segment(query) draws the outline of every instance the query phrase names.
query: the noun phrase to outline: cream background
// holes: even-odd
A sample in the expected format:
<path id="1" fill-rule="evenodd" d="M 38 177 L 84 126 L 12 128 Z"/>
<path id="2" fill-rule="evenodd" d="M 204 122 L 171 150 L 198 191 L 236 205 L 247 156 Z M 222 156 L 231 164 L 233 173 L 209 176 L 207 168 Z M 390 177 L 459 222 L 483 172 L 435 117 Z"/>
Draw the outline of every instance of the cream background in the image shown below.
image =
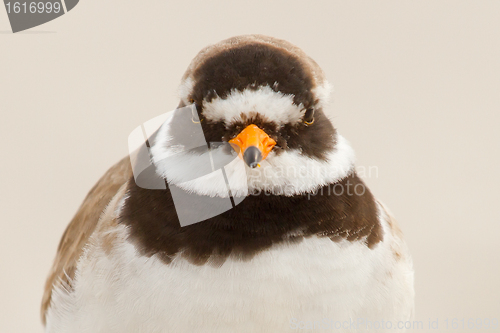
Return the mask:
<path id="1" fill-rule="evenodd" d="M 127 153 L 127 136 L 137 125 L 177 106 L 176 87 L 190 60 L 205 45 L 237 34 L 262 33 L 288 40 L 302 48 L 322 66 L 336 90 L 331 110 L 337 127 L 355 148 L 360 166 L 377 166 L 379 172 L 366 179 L 373 192 L 391 208 L 400 222 L 413 255 L 416 272 L 416 320 L 440 319 L 440 332 L 453 332 L 444 328 L 444 319 L 500 317 L 500 217 L 499 202 L 500 176 L 498 170 L 500 162 L 500 0 L 364 1 L 98 1 L 82 0 L 75 9 L 58 19 L 23 33 L 12 35 L 5 11 L 0 8 L 0 136 L 1 140 L 0 207 L 0 332 L 41 332 L 39 308 L 44 282 L 63 231 L 88 191 L 106 169 Z"/>

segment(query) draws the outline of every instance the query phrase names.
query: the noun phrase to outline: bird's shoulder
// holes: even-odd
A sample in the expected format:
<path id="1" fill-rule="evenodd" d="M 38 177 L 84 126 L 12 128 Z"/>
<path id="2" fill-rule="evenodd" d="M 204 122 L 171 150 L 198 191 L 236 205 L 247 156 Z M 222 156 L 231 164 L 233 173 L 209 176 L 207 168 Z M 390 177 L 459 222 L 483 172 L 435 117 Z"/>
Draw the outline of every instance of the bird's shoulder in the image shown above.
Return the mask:
<path id="1" fill-rule="evenodd" d="M 74 277 L 77 263 L 89 238 L 93 233 L 103 212 L 110 201 L 114 197 L 118 191 L 132 176 L 132 171 L 129 157 L 125 157 L 109 169 L 99 180 L 89 192 L 75 215 L 67 227 L 60 241 L 54 262 L 46 282 L 42 303 L 41 311 L 42 319 L 45 323 L 45 317 L 50 304 L 54 287 L 71 288 L 71 282 Z"/>

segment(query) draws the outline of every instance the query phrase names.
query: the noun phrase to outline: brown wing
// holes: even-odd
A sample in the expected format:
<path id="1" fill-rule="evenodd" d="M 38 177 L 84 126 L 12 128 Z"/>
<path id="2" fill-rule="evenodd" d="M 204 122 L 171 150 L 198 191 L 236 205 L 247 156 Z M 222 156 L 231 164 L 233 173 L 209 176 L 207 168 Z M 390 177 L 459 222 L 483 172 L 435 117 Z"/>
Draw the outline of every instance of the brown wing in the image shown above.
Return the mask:
<path id="1" fill-rule="evenodd" d="M 85 245 L 95 229 L 101 214 L 122 185 L 129 180 L 132 175 L 132 171 L 129 157 L 126 157 L 110 168 L 90 191 L 77 212 L 66 229 L 59 244 L 55 260 L 46 282 L 41 308 L 42 322 L 45 324 L 46 311 L 50 305 L 53 287 L 61 285 L 68 287 L 75 274 L 76 266 Z"/>

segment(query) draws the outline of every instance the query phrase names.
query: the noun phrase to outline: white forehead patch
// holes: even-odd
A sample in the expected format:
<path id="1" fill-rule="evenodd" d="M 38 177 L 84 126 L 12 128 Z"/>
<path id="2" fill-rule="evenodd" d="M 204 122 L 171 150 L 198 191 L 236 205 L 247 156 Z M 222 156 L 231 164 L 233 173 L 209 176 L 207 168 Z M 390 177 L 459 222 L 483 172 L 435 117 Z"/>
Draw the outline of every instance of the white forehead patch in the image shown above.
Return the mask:
<path id="1" fill-rule="evenodd" d="M 289 95 L 274 91 L 270 86 L 262 86 L 255 89 L 246 89 L 242 91 L 232 90 L 225 99 L 218 97 L 214 98 L 211 102 L 204 102 L 203 107 L 203 115 L 208 119 L 214 121 L 223 121 L 228 125 L 245 120 L 245 116 L 254 114 L 258 114 L 263 117 L 266 121 L 277 123 L 279 125 L 300 122 L 305 112 L 303 104 L 297 105 L 293 104 L 293 95 Z"/>
<path id="2" fill-rule="evenodd" d="M 204 102 L 204 115 L 209 119 L 215 121 L 223 121 L 227 124 L 231 124 L 241 119 L 244 114 L 257 113 L 266 118 L 266 120 L 275 122 L 281 125 L 287 123 L 292 123 L 301 121 L 305 111 L 302 103 L 298 106 L 293 103 L 293 95 L 289 95 L 274 91 L 270 86 L 262 86 L 255 90 L 247 89 L 243 91 L 234 90 L 224 99 L 216 98 L 209 103 Z M 316 108 L 325 108 L 329 105 L 331 93 L 333 89 L 328 81 L 324 81 L 322 84 L 315 87 L 312 91 L 317 101 Z M 182 82 L 178 90 L 178 96 L 185 105 L 191 104 L 189 97 L 193 89 L 195 82 L 190 76 Z"/>

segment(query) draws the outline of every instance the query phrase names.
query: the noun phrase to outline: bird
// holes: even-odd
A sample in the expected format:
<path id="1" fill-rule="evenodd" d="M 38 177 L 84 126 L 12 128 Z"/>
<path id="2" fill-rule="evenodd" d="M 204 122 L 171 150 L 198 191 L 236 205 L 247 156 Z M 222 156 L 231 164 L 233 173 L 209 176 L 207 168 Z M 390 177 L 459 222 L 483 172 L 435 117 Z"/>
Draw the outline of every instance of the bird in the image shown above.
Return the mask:
<path id="1" fill-rule="evenodd" d="M 192 60 L 180 82 L 178 111 L 147 138 L 149 171 L 138 176 L 133 157 L 127 156 L 110 168 L 90 191 L 64 233 L 46 283 L 42 303 L 42 318 L 46 332 L 148 332 L 292 332 L 304 329 L 332 330 L 336 332 L 375 331 L 381 324 L 401 332 L 414 313 L 414 272 L 411 256 L 398 223 L 385 205 L 375 197 L 356 172 L 354 151 L 347 140 L 340 135 L 328 113 L 332 88 L 320 66 L 300 48 L 285 40 L 263 35 L 240 35 L 205 47 Z M 191 128 L 201 130 L 203 143 L 190 144 Z M 224 156 L 217 167 L 211 166 L 209 156 Z M 159 187 L 144 185 L 140 177 L 148 178 Z M 179 203 L 184 194 L 188 198 L 184 207 Z M 188 214 L 195 214 L 194 220 L 185 219 Z"/>

